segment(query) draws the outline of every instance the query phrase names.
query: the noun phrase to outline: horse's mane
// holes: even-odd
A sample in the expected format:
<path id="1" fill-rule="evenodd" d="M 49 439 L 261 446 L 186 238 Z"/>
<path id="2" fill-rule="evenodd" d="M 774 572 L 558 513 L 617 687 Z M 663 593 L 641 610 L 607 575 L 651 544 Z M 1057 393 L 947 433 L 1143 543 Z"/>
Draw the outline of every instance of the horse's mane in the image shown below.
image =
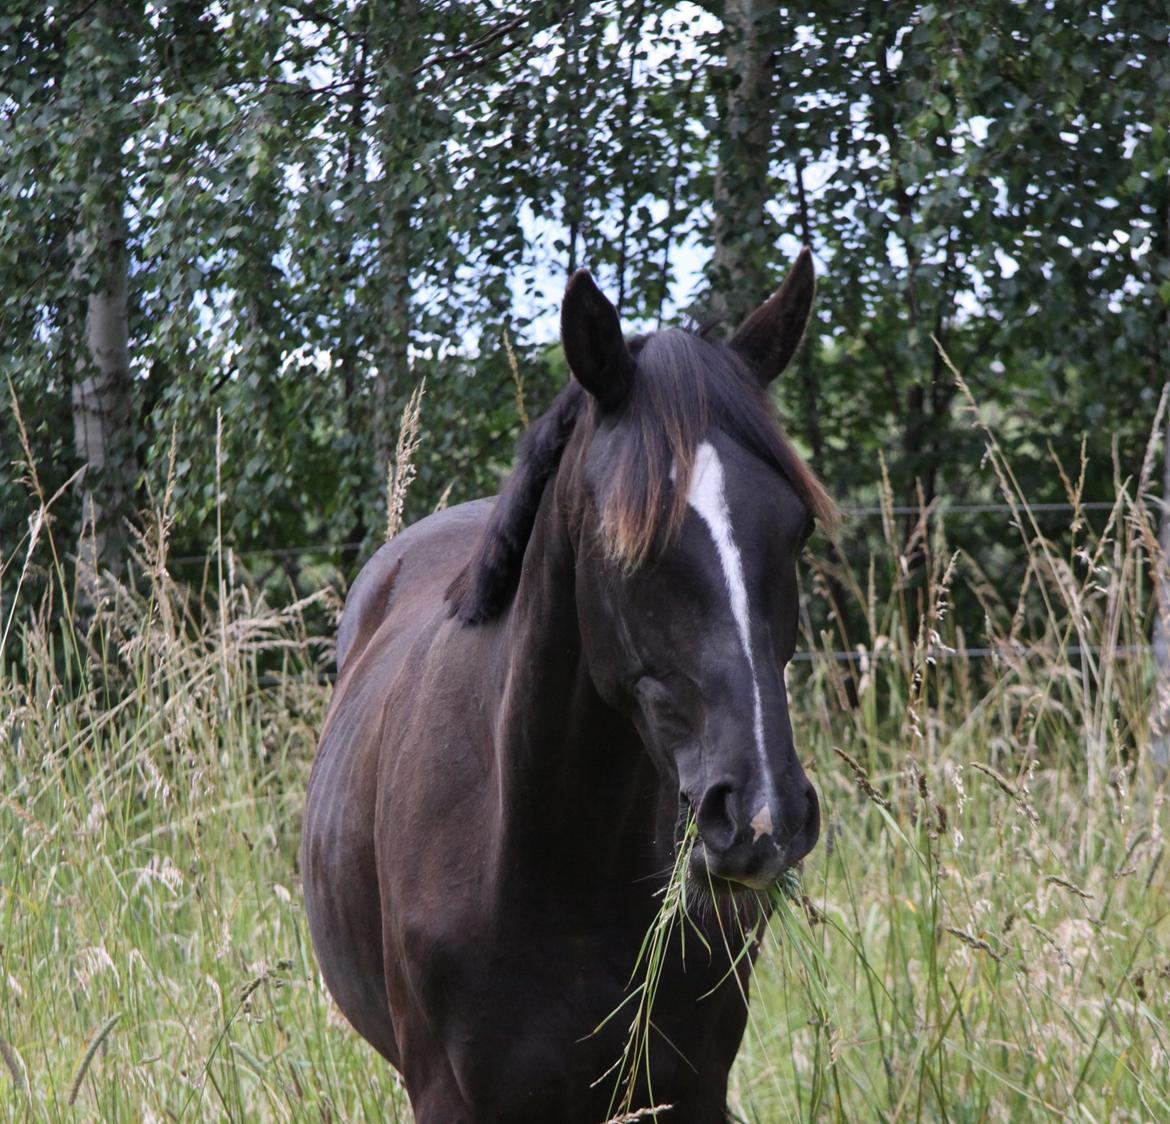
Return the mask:
<path id="1" fill-rule="evenodd" d="M 784 476 L 817 521 L 831 530 L 838 520 L 837 508 L 820 481 L 794 450 L 780 426 L 766 393 L 733 349 L 689 330 L 670 329 L 626 341 L 638 365 L 629 395 L 617 410 L 604 414 L 575 381 L 532 426 L 520 445 L 515 469 L 504 486 L 472 558 L 447 591 L 451 612 L 467 624 L 493 619 L 506 608 L 518 585 L 524 555 L 546 483 L 555 475 L 571 438 L 580 427 L 587 427 L 577 448 L 587 450 L 592 437 L 604 427 L 606 473 L 596 500 L 601 514 L 601 539 L 609 555 L 630 570 L 639 566 L 671 540 L 683 520 L 697 449 L 709 427 L 718 428 Z"/>

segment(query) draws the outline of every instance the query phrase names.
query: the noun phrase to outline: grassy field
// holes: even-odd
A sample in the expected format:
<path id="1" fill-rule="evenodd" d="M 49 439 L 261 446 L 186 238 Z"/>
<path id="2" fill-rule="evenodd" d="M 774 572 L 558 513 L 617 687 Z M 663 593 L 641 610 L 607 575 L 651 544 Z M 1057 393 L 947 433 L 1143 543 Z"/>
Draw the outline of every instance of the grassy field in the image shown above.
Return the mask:
<path id="1" fill-rule="evenodd" d="M 869 614 L 864 636 L 806 636 L 807 649 L 859 651 L 858 705 L 849 706 L 842 663 L 823 660 L 793 668 L 791 688 L 797 737 L 824 802 L 826 831 L 803 871 L 803 892 L 777 912 L 755 980 L 750 1025 L 732 1081 L 732 1108 L 741 1121 L 1170 1121 L 1170 862 L 1166 861 L 1167 787 L 1147 759 L 1153 671 L 1145 651 L 1152 607 L 1147 565 L 1154 543 L 1141 480 L 1118 486 L 1117 509 L 1102 533 L 1075 515 L 1058 546 L 1041 534 L 991 437 L 991 460 L 1031 563 L 1023 590 L 994 591 L 946 547 L 943 526 L 922 537 L 926 583 L 901 581 L 907 546 L 889 519 L 889 555 L 848 585 Z M 276 611 L 253 599 L 226 557 L 213 561 L 208 590 L 195 596 L 167 576 L 165 518 L 141 545 L 137 590 L 110 585 L 83 635 L 53 611 L 68 593 L 47 523 L 33 519 L 29 538 L 0 567 L 0 1003 L 0 1115 L 19 1121 L 410 1120 L 397 1078 L 332 1010 L 309 947 L 295 866 L 301 806 L 328 689 L 316 673 L 329 659 L 304 622 L 336 599 Z M 945 609 L 955 583 L 966 582 L 986 601 L 988 660 L 973 659 L 951 626 Z M 27 605 L 33 586 L 48 590 L 44 604 Z M 809 597 L 822 586 L 816 572 L 805 574 Z"/>

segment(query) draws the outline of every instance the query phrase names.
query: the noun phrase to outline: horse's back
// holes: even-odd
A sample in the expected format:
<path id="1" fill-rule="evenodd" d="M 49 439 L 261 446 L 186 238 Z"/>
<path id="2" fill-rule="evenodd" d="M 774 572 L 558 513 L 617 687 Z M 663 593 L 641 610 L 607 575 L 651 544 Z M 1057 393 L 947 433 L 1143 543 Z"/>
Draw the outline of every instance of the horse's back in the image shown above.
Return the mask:
<path id="1" fill-rule="evenodd" d="M 379 550 L 363 568 L 350 591 L 338 633 L 338 675 L 309 784 L 303 827 L 302 869 L 309 922 L 325 979 L 347 1019 L 391 1061 L 399 1064 L 399 1049 L 387 1005 L 382 940 L 383 920 L 374 843 L 385 705 L 396 681 L 447 618 L 443 592 L 467 562 L 494 502 L 479 500 L 440 512 L 409 528 Z"/>

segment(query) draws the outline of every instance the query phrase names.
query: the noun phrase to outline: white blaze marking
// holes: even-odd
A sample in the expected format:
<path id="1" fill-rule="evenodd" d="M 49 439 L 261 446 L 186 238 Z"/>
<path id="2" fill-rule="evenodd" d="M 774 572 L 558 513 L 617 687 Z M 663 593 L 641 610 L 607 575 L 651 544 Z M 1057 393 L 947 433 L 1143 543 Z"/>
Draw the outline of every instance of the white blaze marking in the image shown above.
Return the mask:
<path id="1" fill-rule="evenodd" d="M 704 441 L 698 445 L 688 500 L 689 504 L 706 524 L 715 543 L 729 594 L 731 611 L 748 665 L 752 683 L 754 715 L 754 734 L 768 795 L 768 799 L 751 823 L 756 838 L 773 830 L 769 807 L 773 786 L 765 750 L 761 697 L 752 654 L 746 585 L 740 553 L 732 534 L 730 513 L 725 494 L 722 465 L 715 450 L 709 442 Z"/>

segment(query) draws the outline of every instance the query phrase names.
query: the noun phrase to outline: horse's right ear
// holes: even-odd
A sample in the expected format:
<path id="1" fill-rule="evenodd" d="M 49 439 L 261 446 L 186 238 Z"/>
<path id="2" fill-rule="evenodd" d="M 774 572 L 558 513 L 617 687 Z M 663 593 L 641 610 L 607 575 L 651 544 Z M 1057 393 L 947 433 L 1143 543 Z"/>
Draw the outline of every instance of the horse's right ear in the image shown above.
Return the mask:
<path id="1" fill-rule="evenodd" d="M 632 386 L 635 362 L 626 345 L 617 311 L 596 285 L 588 270 L 581 269 L 575 272 L 567 284 L 561 312 L 561 335 L 564 352 L 572 373 L 605 411 L 615 409 L 625 400 Z"/>

